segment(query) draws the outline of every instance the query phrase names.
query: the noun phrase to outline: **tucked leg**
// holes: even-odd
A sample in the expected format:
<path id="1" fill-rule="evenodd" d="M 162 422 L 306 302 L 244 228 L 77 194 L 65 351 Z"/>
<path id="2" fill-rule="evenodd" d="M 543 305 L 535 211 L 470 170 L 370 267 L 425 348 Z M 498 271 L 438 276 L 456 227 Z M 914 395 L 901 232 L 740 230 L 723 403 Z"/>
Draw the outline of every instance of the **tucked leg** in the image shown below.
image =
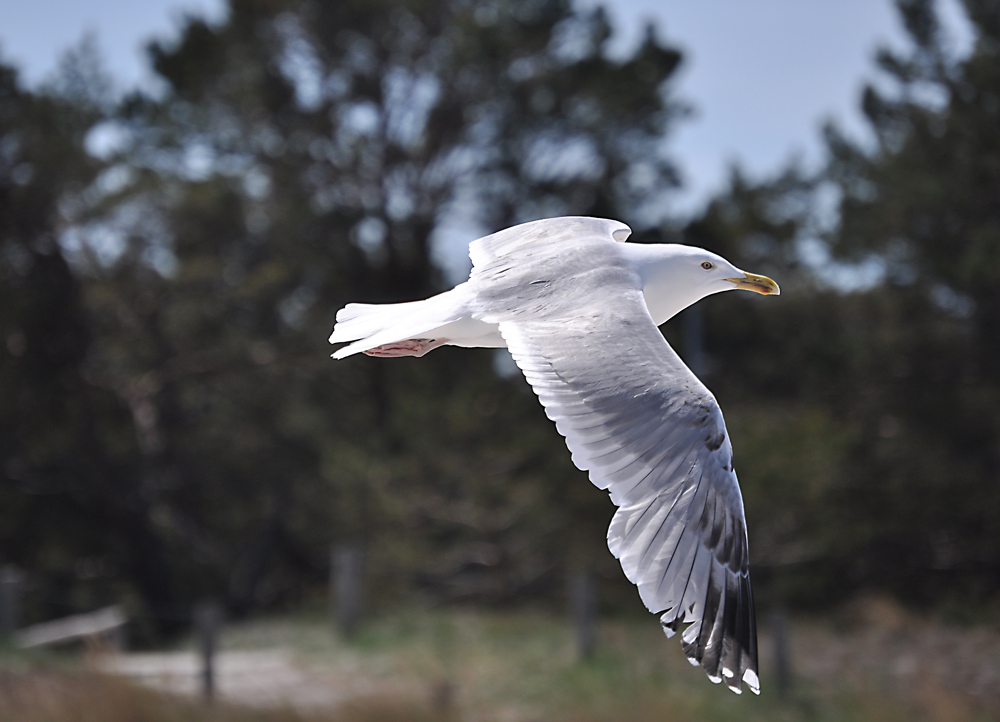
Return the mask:
<path id="1" fill-rule="evenodd" d="M 410 356 L 420 357 L 446 343 L 448 339 L 408 339 L 401 341 L 382 345 L 363 351 L 366 355 L 386 358 Z"/>

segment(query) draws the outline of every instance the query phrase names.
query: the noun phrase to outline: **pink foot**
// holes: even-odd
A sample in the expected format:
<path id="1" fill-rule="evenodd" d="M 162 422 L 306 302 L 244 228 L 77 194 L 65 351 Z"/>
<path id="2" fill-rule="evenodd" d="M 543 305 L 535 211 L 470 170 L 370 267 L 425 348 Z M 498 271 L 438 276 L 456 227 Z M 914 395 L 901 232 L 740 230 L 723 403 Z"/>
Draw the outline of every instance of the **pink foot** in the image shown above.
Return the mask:
<path id="1" fill-rule="evenodd" d="M 410 356 L 420 357 L 446 343 L 447 339 L 410 339 L 379 346 L 363 351 L 366 355 L 377 357 L 388 358 Z"/>

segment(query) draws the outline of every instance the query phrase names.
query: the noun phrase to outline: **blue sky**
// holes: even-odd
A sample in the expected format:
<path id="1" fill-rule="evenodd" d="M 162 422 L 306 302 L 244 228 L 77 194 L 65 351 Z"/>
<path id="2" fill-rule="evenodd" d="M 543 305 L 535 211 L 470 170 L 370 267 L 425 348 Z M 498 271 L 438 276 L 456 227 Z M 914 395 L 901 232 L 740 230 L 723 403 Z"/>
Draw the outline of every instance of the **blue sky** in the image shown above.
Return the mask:
<path id="1" fill-rule="evenodd" d="M 623 54 L 638 41 L 648 20 L 656 21 L 661 37 L 685 50 L 685 60 L 677 87 L 678 94 L 695 108 L 696 114 L 678 127 L 669 145 L 684 174 L 687 188 L 675 198 L 675 212 L 694 210 L 724 183 L 729 164 L 737 160 L 755 176 L 774 172 L 793 156 L 814 164 L 823 157 L 818 128 L 829 117 L 860 138 L 866 132 L 856 105 L 865 80 L 875 76 L 872 60 L 877 45 L 901 46 L 904 36 L 890 0 L 613 0 L 605 3 L 617 32 L 612 48 Z M 197 13 L 219 21 L 225 16 L 224 0 L 0 0 L 0 57 L 19 66 L 29 84 L 39 82 L 52 72 L 61 53 L 88 32 L 94 32 L 108 67 L 122 89 L 133 86 L 147 78 L 142 48 L 150 38 L 172 36 L 185 13 Z M 940 0 L 956 52 L 968 47 L 969 36 L 956 0 Z M 598 4 L 593 0 L 577 0 L 583 8 Z"/>

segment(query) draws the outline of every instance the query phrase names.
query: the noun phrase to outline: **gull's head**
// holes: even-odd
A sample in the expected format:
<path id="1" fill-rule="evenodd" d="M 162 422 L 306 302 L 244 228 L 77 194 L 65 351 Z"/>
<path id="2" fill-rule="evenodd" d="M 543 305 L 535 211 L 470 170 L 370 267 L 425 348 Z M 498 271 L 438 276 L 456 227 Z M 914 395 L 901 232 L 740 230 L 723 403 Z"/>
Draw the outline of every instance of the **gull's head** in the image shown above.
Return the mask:
<path id="1" fill-rule="evenodd" d="M 697 247 L 672 244 L 646 246 L 647 250 L 639 250 L 640 266 L 639 271 L 643 278 L 645 299 L 655 322 L 661 323 L 681 310 L 707 296 L 724 291 L 741 289 L 765 295 L 778 295 L 780 290 L 776 282 L 768 277 L 743 271 L 719 255 Z"/>
<path id="2" fill-rule="evenodd" d="M 769 277 L 743 271 L 719 255 L 700 248 L 678 245 L 668 245 L 663 248 L 669 249 L 670 280 L 693 291 L 699 298 L 716 293 L 729 290 L 746 290 L 765 295 L 780 295 L 779 285 Z"/>

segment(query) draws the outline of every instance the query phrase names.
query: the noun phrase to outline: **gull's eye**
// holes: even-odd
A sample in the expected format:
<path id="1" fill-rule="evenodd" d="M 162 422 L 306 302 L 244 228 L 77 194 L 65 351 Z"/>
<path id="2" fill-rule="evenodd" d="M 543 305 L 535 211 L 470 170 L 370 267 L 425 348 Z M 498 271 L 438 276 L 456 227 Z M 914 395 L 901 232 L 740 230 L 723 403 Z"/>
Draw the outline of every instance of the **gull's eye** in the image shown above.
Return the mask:
<path id="1" fill-rule="evenodd" d="M 706 261 L 701 264 L 701 265 L 703 269 L 708 270 L 712 269 L 714 265 L 710 262 Z"/>

